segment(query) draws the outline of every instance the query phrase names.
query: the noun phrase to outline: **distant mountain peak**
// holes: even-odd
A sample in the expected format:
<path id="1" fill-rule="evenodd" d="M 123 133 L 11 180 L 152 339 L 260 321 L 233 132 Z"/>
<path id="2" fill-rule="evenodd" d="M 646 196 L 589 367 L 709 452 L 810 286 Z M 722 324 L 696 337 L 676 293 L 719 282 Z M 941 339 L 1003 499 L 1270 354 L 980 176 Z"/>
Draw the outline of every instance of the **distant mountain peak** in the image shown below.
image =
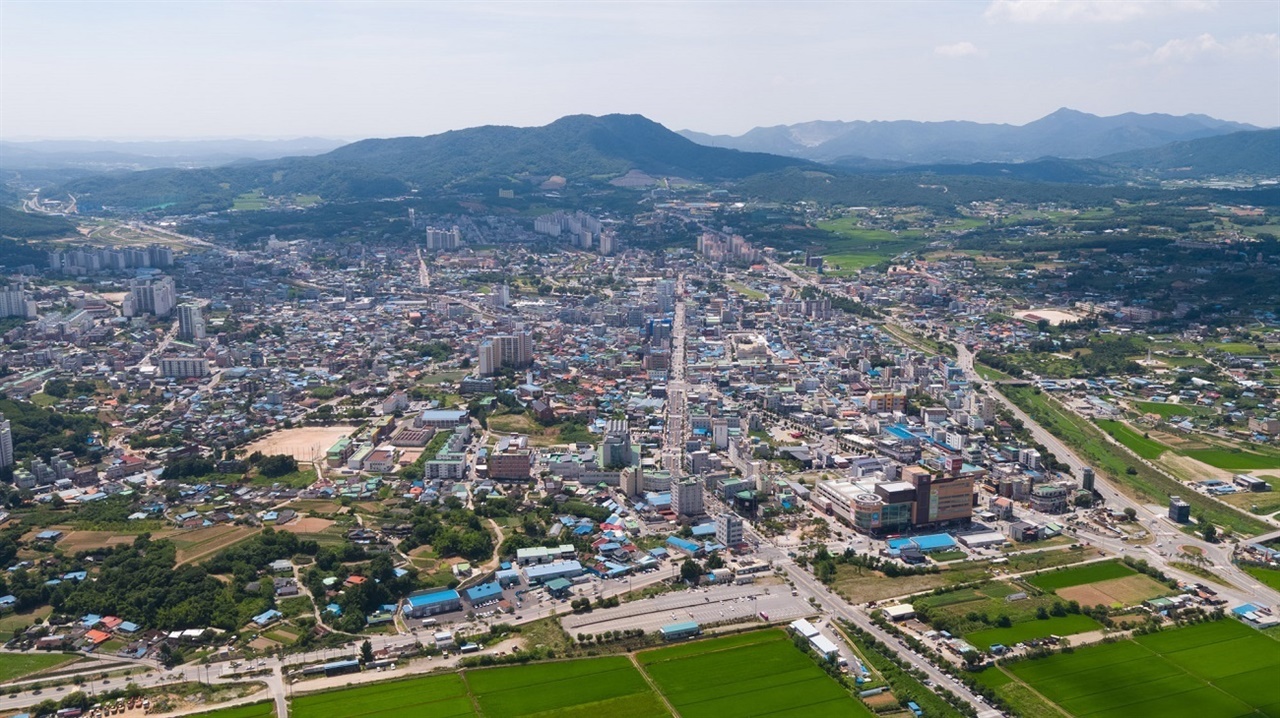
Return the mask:
<path id="1" fill-rule="evenodd" d="M 1022 126 L 959 121 L 939 122 L 896 121 L 810 122 L 754 129 L 738 137 L 709 135 L 688 131 L 680 133 L 688 139 L 710 146 L 787 155 L 830 163 L 846 156 L 914 163 L 1022 162 L 1048 156 L 1076 159 L 1092 158 L 1258 128 L 1201 115 L 1181 115 L 1127 113 L 1104 117 L 1063 106 L 1047 115 Z"/>

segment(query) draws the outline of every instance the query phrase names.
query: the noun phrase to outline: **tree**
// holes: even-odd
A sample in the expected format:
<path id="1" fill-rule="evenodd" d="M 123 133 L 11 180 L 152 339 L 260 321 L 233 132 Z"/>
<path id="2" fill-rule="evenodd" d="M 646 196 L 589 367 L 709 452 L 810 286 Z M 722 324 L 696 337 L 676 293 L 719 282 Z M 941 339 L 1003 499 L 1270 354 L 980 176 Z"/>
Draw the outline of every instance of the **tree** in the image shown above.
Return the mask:
<path id="1" fill-rule="evenodd" d="M 696 561 L 692 559 L 688 559 L 681 564 L 680 575 L 681 579 L 690 583 L 696 585 L 704 574 L 702 566 Z"/>
<path id="2" fill-rule="evenodd" d="M 1126 507 L 1123 511 L 1128 521 L 1132 521 L 1136 519 L 1137 513 L 1135 509 L 1131 507 Z"/>
<path id="3" fill-rule="evenodd" d="M 1209 521 L 1202 519 L 1198 529 L 1203 539 L 1207 542 L 1214 543 L 1217 539 L 1217 528 Z"/>
<path id="4" fill-rule="evenodd" d="M 275 454 L 262 459 L 259 465 L 259 469 L 262 475 L 271 478 L 280 477 L 298 470 L 298 465 L 296 460 L 291 456 L 283 454 Z"/>
<path id="5" fill-rule="evenodd" d="M 373 649 L 370 641 L 366 639 L 361 645 L 360 650 L 360 659 L 361 663 L 367 664 L 373 661 Z"/>

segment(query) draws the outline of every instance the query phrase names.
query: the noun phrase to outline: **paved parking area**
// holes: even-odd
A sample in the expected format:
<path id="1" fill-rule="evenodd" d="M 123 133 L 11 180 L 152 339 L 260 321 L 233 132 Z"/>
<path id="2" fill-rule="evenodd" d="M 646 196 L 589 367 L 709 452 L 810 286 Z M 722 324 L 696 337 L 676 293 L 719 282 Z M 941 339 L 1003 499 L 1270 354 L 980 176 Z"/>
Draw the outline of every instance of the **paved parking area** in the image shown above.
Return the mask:
<path id="1" fill-rule="evenodd" d="M 561 623 L 570 635 L 618 630 L 641 629 L 647 632 L 656 631 L 665 625 L 682 621 L 693 621 L 703 624 L 756 620 L 758 613 L 764 613 L 771 622 L 792 620 L 818 612 L 800 597 L 792 597 L 787 586 L 744 585 L 693 589 L 628 603 L 616 608 L 594 610 L 586 614 L 564 616 Z"/>

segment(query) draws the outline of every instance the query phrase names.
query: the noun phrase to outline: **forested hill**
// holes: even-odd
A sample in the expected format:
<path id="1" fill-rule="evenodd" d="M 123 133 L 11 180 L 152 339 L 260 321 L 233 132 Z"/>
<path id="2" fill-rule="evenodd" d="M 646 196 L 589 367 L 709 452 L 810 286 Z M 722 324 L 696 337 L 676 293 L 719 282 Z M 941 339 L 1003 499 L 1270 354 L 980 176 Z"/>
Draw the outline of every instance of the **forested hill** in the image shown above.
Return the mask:
<path id="1" fill-rule="evenodd" d="M 658 176 L 675 176 L 700 180 L 734 179 L 810 163 L 805 160 L 701 146 L 640 115 L 611 115 L 600 117 L 580 115 L 563 118 L 543 127 L 525 128 L 486 126 L 429 136 L 363 140 L 318 157 L 298 157 L 222 168 L 191 170 L 161 170 L 103 175 L 71 181 L 58 191 L 75 194 L 83 207 L 162 208 L 178 211 L 225 209 L 238 194 L 262 188 L 268 195 L 316 194 L 329 199 L 367 199 L 396 196 L 415 188 L 431 190 L 493 177 L 509 178 L 512 184 L 558 175 L 573 179 L 616 177 L 635 169 Z"/>

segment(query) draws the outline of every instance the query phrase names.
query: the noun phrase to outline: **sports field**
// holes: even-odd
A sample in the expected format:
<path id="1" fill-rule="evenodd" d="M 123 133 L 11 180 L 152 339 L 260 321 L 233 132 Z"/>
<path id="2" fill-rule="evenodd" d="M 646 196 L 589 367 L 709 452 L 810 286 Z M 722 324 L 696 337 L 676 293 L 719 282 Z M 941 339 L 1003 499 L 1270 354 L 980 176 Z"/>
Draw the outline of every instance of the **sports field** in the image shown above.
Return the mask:
<path id="1" fill-rule="evenodd" d="M 671 715 L 664 698 L 685 718 L 711 716 L 832 717 L 873 715 L 828 675 L 810 658 L 796 649 L 782 630 L 771 630 L 675 645 L 642 653 L 635 658 L 616 656 L 467 670 L 462 672 L 372 684 L 348 689 L 294 697 L 290 713 L 293 718 L 394 718 L 416 716 L 443 718 L 652 718 Z"/>
<path id="2" fill-rule="evenodd" d="M 1019 693 L 1013 688 L 1029 688 L 1072 715 L 1082 718 L 1130 718 L 1134 716 L 1158 716 L 1165 718 L 1269 718 L 1280 715 L 1280 695 L 1275 686 L 1275 677 L 1280 674 L 1280 642 L 1233 620 L 1227 619 L 1138 637 L 1134 639 L 1085 647 L 1070 653 L 1016 663 L 1000 670 L 1017 681 L 1006 681 L 1000 676 L 984 676 L 982 681 L 1012 699 Z"/>

